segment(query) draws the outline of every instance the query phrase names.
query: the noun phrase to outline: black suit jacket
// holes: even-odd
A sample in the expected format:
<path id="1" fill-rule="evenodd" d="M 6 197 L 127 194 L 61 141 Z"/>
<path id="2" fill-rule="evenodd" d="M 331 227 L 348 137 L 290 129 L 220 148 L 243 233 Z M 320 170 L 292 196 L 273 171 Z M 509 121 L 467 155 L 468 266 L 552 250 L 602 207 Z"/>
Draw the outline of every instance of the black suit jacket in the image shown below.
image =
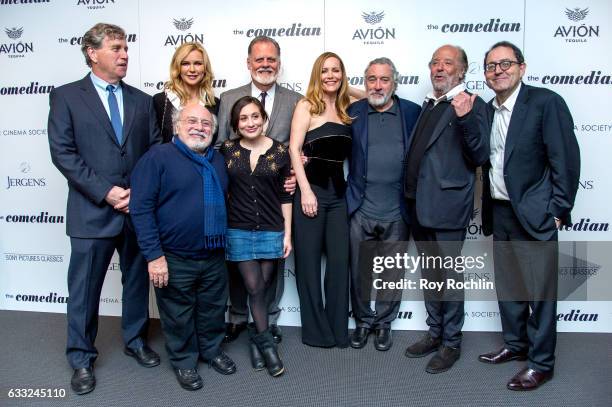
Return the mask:
<path id="1" fill-rule="evenodd" d="M 416 211 L 419 223 L 425 227 L 436 229 L 446 229 L 459 230 L 467 227 L 473 212 L 475 177 L 476 168 L 485 163 L 489 157 L 489 130 L 486 104 L 480 97 L 476 97 L 471 112 L 459 119 L 452 105 L 448 105 L 435 128 L 427 146 L 420 164 L 416 195 Z M 423 103 L 423 109 L 427 109 L 427 103 Z M 413 132 L 419 127 L 416 123 Z M 424 110 L 421 111 L 420 121 Z"/>
<path id="2" fill-rule="evenodd" d="M 61 86 L 53 90 L 50 95 L 50 108 L 48 124 L 48 133 L 51 156 L 53 163 L 68 181 L 67 219 L 66 226 L 68 235 L 72 237 L 85 238 L 100 238 L 116 236 L 120 233 L 128 216 L 113 209 L 104 199 L 113 186 L 130 188 L 130 174 L 137 161 L 152 145 L 160 141 L 159 131 L 155 122 L 155 114 L 151 97 L 139 90 L 122 82 L 124 116 L 123 125 L 123 139 L 121 145 L 117 141 L 109 118 L 89 75 L 81 80 Z"/>
<path id="3" fill-rule="evenodd" d="M 503 174 L 510 201 L 516 215 L 524 229 L 537 240 L 549 240 L 556 231 L 554 217 L 561 219 L 564 224 L 571 224 L 571 214 L 578 186 L 580 170 L 580 155 L 579 148 L 574 132 L 574 123 L 570 112 L 562 97 L 547 89 L 522 84 L 512 114 L 506 138 Z M 492 232 L 492 203 L 489 174 L 490 162 L 483 169 L 484 186 L 483 191 L 483 233 L 489 236 Z M 491 99 L 488 105 L 489 124 L 493 121 L 494 110 Z"/>

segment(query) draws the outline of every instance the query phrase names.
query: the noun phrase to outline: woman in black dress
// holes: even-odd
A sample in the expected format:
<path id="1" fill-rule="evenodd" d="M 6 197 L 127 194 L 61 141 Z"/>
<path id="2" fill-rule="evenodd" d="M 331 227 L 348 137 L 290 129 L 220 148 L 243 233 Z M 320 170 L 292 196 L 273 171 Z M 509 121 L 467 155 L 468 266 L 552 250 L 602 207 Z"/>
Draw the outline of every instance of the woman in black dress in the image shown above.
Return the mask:
<path id="1" fill-rule="evenodd" d="M 350 102 L 345 68 L 340 58 L 335 53 L 325 52 L 315 61 L 306 95 L 297 105 L 293 115 L 289 149 L 298 184 L 293 210 L 296 277 L 300 306 L 303 344 L 321 347 L 348 347 L 348 311 L 349 295 L 348 258 L 349 254 L 347 213 L 345 199 L 345 183 L 342 165 L 351 150 L 351 120 L 346 111 Z M 324 294 L 321 289 L 321 257 L 325 253 L 327 259 L 324 280 Z M 301 155 L 306 156 L 308 164 L 302 165 Z"/>
<path id="2" fill-rule="evenodd" d="M 267 291 L 275 273 L 277 260 L 288 256 L 291 251 L 291 220 L 292 196 L 283 189 L 284 180 L 289 174 L 291 166 L 288 150 L 283 144 L 264 135 L 264 125 L 267 119 L 266 111 L 257 98 L 246 96 L 237 100 L 231 110 L 230 121 L 232 129 L 240 138 L 222 143 L 220 150 L 224 157 L 229 177 L 228 228 L 226 235 L 226 259 L 236 263 L 248 291 L 249 306 L 255 327 L 250 329 L 252 361 L 263 358 L 270 375 L 275 376 L 281 375 L 284 369 L 268 326 L 268 318 Z M 256 370 L 264 367 L 253 364 Z M 255 355 L 258 351 L 262 356 Z"/>
<path id="3" fill-rule="evenodd" d="M 185 105 L 191 102 L 199 103 L 216 115 L 218 111 L 219 99 L 215 97 L 212 86 L 213 76 L 211 64 L 207 53 L 201 44 L 193 42 L 183 44 L 177 48 L 172 58 L 170 66 L 170 79 L 164 84 L 164 91 L 153 96 L 154 106 L 162 136 L 163 142 L 168 142 L 173 138 L 172 115 L 173 111 L 179 110 Z"/>

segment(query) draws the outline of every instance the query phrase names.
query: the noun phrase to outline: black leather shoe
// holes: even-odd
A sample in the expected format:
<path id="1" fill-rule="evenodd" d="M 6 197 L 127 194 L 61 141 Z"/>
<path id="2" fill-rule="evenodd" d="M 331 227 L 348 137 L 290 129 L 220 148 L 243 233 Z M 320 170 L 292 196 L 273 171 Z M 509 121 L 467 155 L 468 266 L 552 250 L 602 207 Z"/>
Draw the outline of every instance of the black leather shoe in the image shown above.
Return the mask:
<path id="1" fill-rule="evenodd" d="M 203 385 L 203 381 L 200 375 L 198 374 L 197 369 L 179 369 L 175 368 L 175 374 L 177 379 L 179 383 L 182 388 L 191 391 L 200 389 Z"/>
<path id="2" fill-rule="evenodd" d="M 237 339 L 241 332 L 245 330 L 247 326 L 246 322 L 237 324 L 231 323 L 227 323 L 226 325 L 226 329 L 225 336 L 223 342 L 225 343 L 229 343 Z"/>
<path id="3" fill-rule="evenodd" d="M 418 358 L 423 357 L 438 350 L 440 346 L 441 342 L 439 338 L 432 338 L 428 332 L 417 342 L 407 347 L 405 352 L 405 356 L 411 358 Z"/>
<path id="4" fill-rule="evenodd" d="M 255 343 L 251 342 L 250 345 L 250 356 L 252 368 L 257 371 L 263 370 L 265 367 L 265 361 L 259 350 L 255 344 Z"/>
<path id="5" fill-rule="evenodd" d="M 516 353 L 511 351 L 503 346 L 500 350 L 493 352 L 483 354 L 479 355 L 478 359 L 480 362 L 492 364 L 499 364 L 515 360 L 522 361 L 527 360 L 527 352 L 525 351 Z"/>
<path id="6" fill-rule="evenodd" d="M 282 340 L 282 333 L 281 328 L 277 325 L 272 323 L 269 327 L 270 332 L 272 335 L 274 343 L 279 344 Z"/>
<path id="7" fill-rule="evenodd" d="M 553 378 L 554 374 L 552 370 L 548 372 L 543 372 L 535 370 L 531 368 L 526 367 L 518 373 L 507 383 L 507 387 L 509 390 L 524 391 L 536 389 L 546 382 Z"/>
<path id="8" fill-rule="evenodd" d="M 131 349 L 127 347 L 124 348 L 124 353 L 129 356 L 133 357 L 141 366 L 149 368 L 157 366 L 160 364 L 160 356 L 154 351 L 146 345 L 138 349 Z"/>
<path id="9" fill-rule="evenodd" d="M 435 374 L 444 372 L 449 370 L 460 357 L 460 348 L 454 348 L 442 345 L 438 350 L 436 354 L 431 358 L 426 367 L 426 372 L 431 374 Z"/>
<path id="10" fill-rule="evenodd" d="M 391 329 L 389 328 L 383 328 L 379 329 L 376 329 L 374 343 L 375 348 L 379 351 L 386 351 L 390 349 L 393 343 Z"/>
<path id="11" fill-rule="evenodd" d="M 71 380 L 71 387 L 74 393 L 79 395 L 86 394 L 94 390 L 96 383 L 95 377 L 93 372 L 93 368 L 79 368 L 74 370 Z"/>
<path id="12" fill-rule="evenodd" d="M 224 375 L 229 375 L 235 373 L 237 369 L 236 365 L 232 359 L 228 355 L 222 352 L 214 358 L 209 361 L 209 366 L 213 367 L 216 371 Z"/>
<path id="13" fill-rule="evenodd" d="M 359 349 L 363 348 L 367 343 L 368 337 L 372 331 L 366 327 L 357 327 L 352 333 L 350 340 L 350 345 L 352 348 Z"/>

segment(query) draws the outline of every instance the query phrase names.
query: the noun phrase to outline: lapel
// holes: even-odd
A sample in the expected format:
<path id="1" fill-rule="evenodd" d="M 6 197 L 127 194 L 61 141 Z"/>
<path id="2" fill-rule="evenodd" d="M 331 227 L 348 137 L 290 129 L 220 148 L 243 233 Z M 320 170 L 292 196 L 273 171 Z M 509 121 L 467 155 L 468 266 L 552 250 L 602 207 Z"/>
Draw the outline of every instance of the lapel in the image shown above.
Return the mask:
<path id="1" fill-rule="evenodd" d="M 276 92 L 272 109 L 271 116 L 269 119 L 267 130 L 267 134 L 271 134 L 272 129 L 275 122 L 279 114 L 281 107 L 285 104 L 284 97 L 285 96 L 284 89 L 277 82 L 276 87 Z"/>
<path id="2" fill-rule="evenodd" d="M 125 145 L 127 139 L 133 126 L 135 115 L 135 109 L 134 96 L 129 86 L 122 81 L 121 83 L 122 87 L 124 116 L 123 121 L 123 130 L 122 145 Z"/>
<path id="3" fill-rule="evenodd" d="M 435 127 L 432 135 L 427 145 L 426 149 L 433 145 L 443 132 L 448 127 L 452 126 L 452 122 L 455 117 L 455 113 L 454 109 L 450 103 L 448 103 L 446 108 Z"/>
<path id="4" fill-rule="evenodd" d="M 364 120 L 360 120 L 356 123 L 354 136 L 357 135 L 357 140 L 362 151 L 363 157 L 367 157 L 368 132 L 369 112 L 369 105 L 366 98 L 359 102 L 358 107 L 355 116 L 364 118 Z"/>
<path id="5" fill-rule="evenodd" d="M 84 104 L 89 108 L 93 115 L 98 121 L 107 134 L 116 145 L 118 143 L 108 115 L 88 73 L 79 83 L 79 88 L 83 91 L 82 98 Z"/>
<path id="6" fill-rule="evenodd" d="M 505 168 L 515 145 L 520 136 L 523 125 L 524 124 L 528 109 L 527 103 L 528 93 L 527 85 L 522 84 L 511 117 L 506 138 L 504 150 L 504 168 Z"/>

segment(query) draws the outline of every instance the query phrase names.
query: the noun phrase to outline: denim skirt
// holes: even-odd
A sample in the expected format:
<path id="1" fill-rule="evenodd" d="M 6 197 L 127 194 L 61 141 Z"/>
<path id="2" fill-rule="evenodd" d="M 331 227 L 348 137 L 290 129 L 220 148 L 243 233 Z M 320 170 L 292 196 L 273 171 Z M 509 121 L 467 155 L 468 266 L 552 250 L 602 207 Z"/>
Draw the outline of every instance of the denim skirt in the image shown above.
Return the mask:
<path id="1" fill-rule="evenodd" d="M 282 258 L 283 254 L 283 244 L 284 232 L 264 231 L 252 231 L 228 228 L 226 235 L 226 260 L 231 261 L 244 261 L 258 259 L 273 259 Z"/>

